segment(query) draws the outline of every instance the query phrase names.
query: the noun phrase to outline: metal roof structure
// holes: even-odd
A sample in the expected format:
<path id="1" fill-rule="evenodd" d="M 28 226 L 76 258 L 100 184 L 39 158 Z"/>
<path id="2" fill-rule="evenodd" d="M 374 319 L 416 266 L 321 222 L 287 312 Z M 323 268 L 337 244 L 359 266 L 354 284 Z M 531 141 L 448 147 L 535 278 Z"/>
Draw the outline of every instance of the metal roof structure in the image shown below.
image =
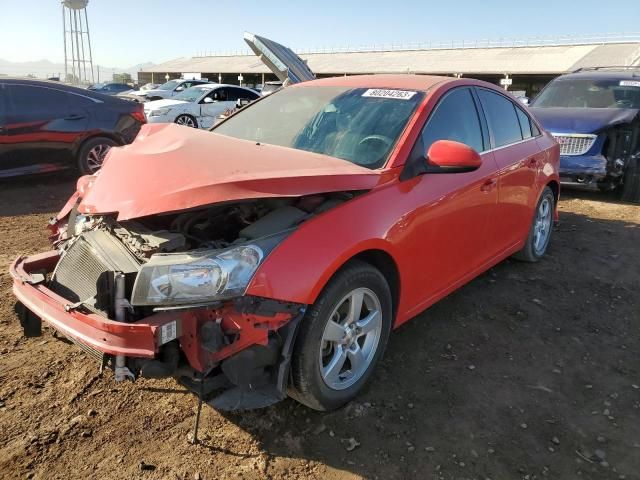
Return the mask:
<path id="1" fill-rule="evenodd" d="M 437 47 L 376 50 L 316 52 L 299 54 L 316 74 L 416 73 L 421 74 L 544 74 L 557 74 L 570 72 L 579 68 L 608 65 L 640 65 L 640 40 L 634 37 L 633 41 L 551 45 L 479 46 L 473 45 L 449 49 L 444 45 Z M 235 55 L 214 55 L 178 58 L 146 69 L 142 72 L 156 73 L 206 72 L 223 74 L 254 73 L 271 73 L 257 56 L 250 54 Z"/>

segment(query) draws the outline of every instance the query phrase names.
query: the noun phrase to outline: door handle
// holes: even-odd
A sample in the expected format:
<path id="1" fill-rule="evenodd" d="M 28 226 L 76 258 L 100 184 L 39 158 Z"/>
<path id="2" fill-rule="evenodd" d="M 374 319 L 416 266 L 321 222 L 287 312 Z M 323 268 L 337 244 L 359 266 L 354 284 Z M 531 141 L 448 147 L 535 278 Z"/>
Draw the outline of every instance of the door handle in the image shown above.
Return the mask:
<path id="1" fill-rule="evenodd" d="M 481 187 L 481 191 L 486 192 L 488 192 L 495 188 L 497 184 L 497 180 L 496 178 L 493 178 L 486 180 Z"/>
<path id="2" fill-rule="evenodd" d="M 537 167 L 538 163 L 538 161 L 536 157 L 531 157 L 526 160 L 525 165 L 528 167 L 533 168 Z"/>
<path id="3" fill-rule="evenodd" d="M 84 115 L 77 114 L 73 114 L 64 118 L 64 120 L 78 120 L 86 118 L 86 116 Z"/>

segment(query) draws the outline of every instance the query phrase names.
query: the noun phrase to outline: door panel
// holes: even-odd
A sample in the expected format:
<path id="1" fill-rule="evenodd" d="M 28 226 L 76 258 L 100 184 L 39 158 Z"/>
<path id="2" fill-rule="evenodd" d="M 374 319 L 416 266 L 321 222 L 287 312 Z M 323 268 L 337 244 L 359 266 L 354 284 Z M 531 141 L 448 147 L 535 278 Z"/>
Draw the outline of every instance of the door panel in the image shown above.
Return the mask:
<path id="1" fill-rule="evenodd" d="M 410 225 L 412 231 L 403 242 L 402 249 L 412 253 L 413 268 L 407 268 L 410 276 L 403 286 L 412 305 L 422 306 L 482 267 L 496 255 L 495 243 L 498 194 L 497 166 L 492 152 L 488 148 L 488 138 L 483 134 L 478 107 L 469 88 L 456 88 L 444 95 L 427 121 L 413 151 L 411 160 L 425 161 L 424 156 L 432 144 L 439 140 L 453 140 L 470 146 L 481 153 L 482 164 L 476 171 L 463 173 L 427 173 L 407 183 L 413 186 L 406 194 L 414 198 L 408 202 L 417 206 L 403 221 Z"/>
<path id="2" fill-rule="evenodd" d="M 85 109 L 72 106 L 68 94 L 62 91 L 45 87 L 12 84 L 8 86 L 9 110 L 7 118 L 6 139 L 9 148 L 12 153 L 12 160 L 6 167 L 26 173 L 53 170 L 66 162 L 67 166 L 71 160 L 70 154 L 73 143 L 86 131 L 89 115 Z"/>
<path id="3" fill-rule="evenodd" d="M 542 164 L 541 153 L 534 138 L 527 141 L 494 151 L 499 169 L 499 196 L 498 213 L 500 220 L 498 227 L 500 231 L 499 237 L 504 248 L 508 248 L 526 238 L 531 224 L 532 206 L 532 195 L 535 191 L 535 187 L 538 169 Z"/>
<path id="4" fill-rule="evenodd" d="M 230 89 L 225 87 L 215 89 L 207 95 L 207 98 L 213 99 L 214 103 L 204 103 L 204 98 L 201 102 L 200 107 L 201 117 L 199 120 L 199 124 L 201 128 L 208 128 L 214 125 L 216 118 L 227 110 L 235 108 L 235 101 L 230 101 Z"/>
<path id="5" fill-rule="evenodd" d="M 403 220 L 412 225 L 412 230 L 401 247 L 403 251 L 410 252 L 415 261 L 412 268 L 408 268 L 410 278 L 402 285 L 411 304 L 418 305 L 428 301 L 485 264 L 491 259 L 495 250 L 492 230 L 495 220 L 498 191 L 496 180 L 496 167 L 492 152 L 481 154 L 482 166 L 474 172 L 445 174 L 423 174 L 407 195 L 413 196 L 418 207 Z"/>
<path id="6" fill-rule="evenodd" d="M 2 176 L 2 171 L 7 169 L 11 161 L 9 148 L 7 140 L 6 129 L 6 121 L 7 123 L 6 114 L 7 109 L 6 106 L 6 90 L 4 84 L 0 82 L 0 176 Z"/>
<path id="7" fill-rule="evenodd" d="M 499 191 L 497 214 L 499 221 L 496 225 L 497 231 L 496 241 L 501 250 L 505 250 L 523 241 L 528 234 L 531 222 L 532 206 L 538 169 L 542 163 L 541 152 L 532 136 L 531 125 L 525 125 L 519 117 L 526 114 L 510 99 L 492 90 L 476 88 L 488 124 L 496 161 L 499 171 L 498 185 Z"/>

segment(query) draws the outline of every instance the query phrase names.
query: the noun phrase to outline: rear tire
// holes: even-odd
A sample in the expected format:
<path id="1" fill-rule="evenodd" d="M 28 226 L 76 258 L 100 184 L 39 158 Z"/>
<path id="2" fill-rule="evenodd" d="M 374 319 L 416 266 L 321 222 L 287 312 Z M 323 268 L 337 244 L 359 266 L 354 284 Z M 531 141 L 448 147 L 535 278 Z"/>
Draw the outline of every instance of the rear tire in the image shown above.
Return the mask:
<path id="1" fill-rule="evenodd" d="M 118 143 L 111 139 L 106 137 L 95 137 L 88 140 L 83 144 L 78 153 L 78 168 L 83 175 L 89 175 L 93 174 L 99 170 L 108 151 L 114 146 L 118 146 Z"/>
<path id="2" fill-rule="evenodd" d="M 315 410 L 326 411 L 338 408 L 356 397 L 367 383 L 384 352 L 392 325 L 392 303 L 390 289 L 383 275 L 369 264 L 359 261 L 352 261 L 331 279 L 313 305 L 309 307 L 303 319 L 294 348 L 291 367 L 292 381 L 288 394 L 301 403 Z"/>
<path id="3" fill-rule="evenodd" d="M 555 198 L 553 192 L 550 187 L 546 186 L 543 191 L 538 202 L 535 210 L 531 227 L 526 241 L 524 246 L 520 251 L 515 253 L 513 257 L 519 260 L 529 262 L 537 262 L 545 255 L 552 236 L 553 228 L 553 213 L 555 210 Z"/>
<path id="4" fill-rule="evenodd" d="M 624 201 L 634 203 L 640 203 L 640 157 L 637 157 L 630 160 L 625 173 L 621 193 L 621 199 Z"/>

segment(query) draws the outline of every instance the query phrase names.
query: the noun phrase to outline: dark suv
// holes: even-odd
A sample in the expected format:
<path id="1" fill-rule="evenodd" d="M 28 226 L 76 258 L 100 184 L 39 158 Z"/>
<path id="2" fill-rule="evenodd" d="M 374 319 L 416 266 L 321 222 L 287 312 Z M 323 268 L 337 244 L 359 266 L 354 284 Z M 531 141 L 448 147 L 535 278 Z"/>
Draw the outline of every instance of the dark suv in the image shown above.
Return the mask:
<path id="1" fill-rule="evenodd" d="M 94 173 L 100 166 L 107 152 L 112 146 L 129 144 L 136 136 L 142 124 L 146 122 L 142 105 L 125 100 L 54 82 L 30 80 L 2 79 L 0 83 L 0 177 L 55 171 L 75 166 L 84 174 Z"/>
<path id="2" fill-rule="evenodd" d="M 533 102 L 531 108 L 546 130 L 553 134 L 560 145 L 560 174 L 563 184 L 593 187 L 603 191 L 619 189 L 624 200 L 640 204 L 640 66 L 634 67 L 605 67 L 584 69 L 559 77 L 546 86 Z"/>

